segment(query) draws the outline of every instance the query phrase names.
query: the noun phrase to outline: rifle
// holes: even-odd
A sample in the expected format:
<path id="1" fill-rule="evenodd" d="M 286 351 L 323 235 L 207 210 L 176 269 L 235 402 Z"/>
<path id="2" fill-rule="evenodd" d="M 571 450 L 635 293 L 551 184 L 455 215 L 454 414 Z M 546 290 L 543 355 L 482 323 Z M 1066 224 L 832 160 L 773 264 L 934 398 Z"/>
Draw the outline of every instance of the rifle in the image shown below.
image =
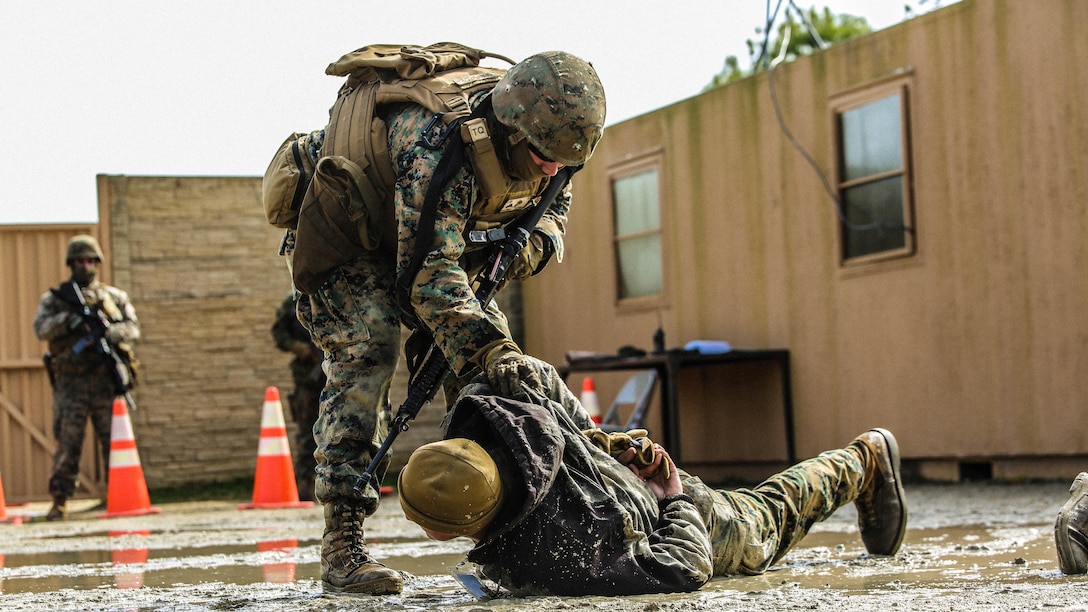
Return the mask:
<path id="1" fill-rule="evenodd" d="M 43 353 L 43 361 L 51 388 L 55 388 L 55 375 L 52 368 L 53 360 L 53 355 L 49 352 Z"/>
<path id="2" fill-rule="evenodd" d="M 487 264 L 477 277 L 475 295 L 481 304 L 487 305 L 498 291 L 514 259 L 528 243 L 531 232 L 579 167 L 563 167 L 550 182 L 535 207 L 508 227 L 491 230 L 485 239 L 495 241 L 495 249 Z M 430 401 L 441 386 L 449 370 L 449 364 L 445 356 L 432 340 L 423 362 L 409 382 L 407 395 L 390 425 L 388 435 L 364 472 L 357 480 L 354 489 L 360 493 L 369 482 L 400 432 L 407 431 L 423 406 Z"/>
<path id="3" fill-rule="evenodd" d="M 78 308 L 85 327 L 89 330 L 87 334 L 79 339 L 72 347 L 74 353 L 79 354 L 88 349 L 101 356 L 110 369 L 115 395 L 123 397 L 132 411 L 136 411 L 136 405 L 130 393 L 134 385 L 134 378 L 128 364 L 108 341 L 106 337 L 110 322 L 100 312 L 92 311 L 85 301 L 78 284 L 73 280 L 60 285 L 59 289 L 54 290 L 54 294 L 63 301 Z"/>

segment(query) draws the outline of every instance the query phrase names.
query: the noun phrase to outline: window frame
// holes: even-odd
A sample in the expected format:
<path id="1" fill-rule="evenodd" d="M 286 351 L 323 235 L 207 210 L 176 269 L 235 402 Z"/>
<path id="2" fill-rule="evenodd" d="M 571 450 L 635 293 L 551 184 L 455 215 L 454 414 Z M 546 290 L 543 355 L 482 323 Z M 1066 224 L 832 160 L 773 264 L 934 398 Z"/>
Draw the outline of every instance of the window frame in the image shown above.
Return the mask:
<path id="1" fill-rule="evenodd" d="M 666 233 L 665 229 L 666 193 L 664 188 L 666 171 L 662 147 L 627 157 L 624 161 L 610 166 L 608 172 L 609 215 L 613 277 L 612 289 L 613 301 L 618 313 L 634 312 L 660 308 L 667 305 L 669 292 L 666 259 Z M 661 284 L 660 293 L 630 297 L 621 297 L 621 264 L 617 247 L 621 239 L 616 233 L 616 215 L 615 182 L 647 171 L 657 171 L 657 193 L 659 250 L 658 259 L 660 267 Z"/>
<path id="2" fill-rule="evenodd" d="M 850 269 L 917 256 L 917 241 L 915 221 L 915 207 L 913 183 L 913 151 L 911 135 L 911 106 L 912 70 L 904 69 L 889 77 L 836 94 L 831 97 L 829 105 L 835 175 L 834 188 L 841 207 L 836 217 L 837 255 L 839 268 Z M 902 165 L 899 169 L 879 172 L 849 180 L 845 180 L 845 149 L 841 119 L 843 113 L 892 96 L 896 96 L 899 102 L 900 124 L 899 141 Z M 844 225 L 845 207 L 845 193 L 847 189 L 875 183 L 896 176 L 902 177 L 902 201 L 903 245 L 895 248 L 847 258 L 846 247 L 849 229 Z"/>

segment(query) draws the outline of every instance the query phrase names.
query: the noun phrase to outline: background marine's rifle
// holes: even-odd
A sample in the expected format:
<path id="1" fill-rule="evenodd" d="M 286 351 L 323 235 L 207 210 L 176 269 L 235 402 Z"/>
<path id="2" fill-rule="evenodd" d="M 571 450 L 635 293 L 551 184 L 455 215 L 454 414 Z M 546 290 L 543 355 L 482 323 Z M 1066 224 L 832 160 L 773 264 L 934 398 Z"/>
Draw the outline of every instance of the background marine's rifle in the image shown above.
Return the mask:
<path id="1" fill-rule="evenodd" d="M 130 410 L 135 411 L 136 405 L 130 393 L 134 385 L 134 377 L 127 361 L 119 355 L 114 346 L 110 344 L 106 337 L 110 323 L 101 312 L 94 311 L 86 304 L 81 290 L 75 281 L 69 281 L 60 285 L 54 292 L 57 297 L 78 309 L 88 333 L 79 339 L 71 349 L 78 355 L 87 349 L 101 356 L 110 369 L 115 395 L 124 397 Z"/>
<path id="2" fill-rule="evenodd" d="M 563 167 L 549 183 L 535 207 L 505 229 L 490 230 L 504 233 L 500 236 L 490 235 L 487 240 L 497 240 L 494 252 L 476 279 L 475 297 L 485 306 L 493 299 L 501 286 L 511 264 L 528 243 L 531 232 L 579 167 Z M 356 491 L 362 491 L 369 482 L 400 432 L 409 429 L 410 423 L 441 386 L 449 370 L 449 364 L 445 356 L 432 340 L 429 348 L 414 376 L 410 379 L 406 398 L 399 408 L 389 427 L 389 433 L 364 472 L 358 479 L 354 487 Z"/>

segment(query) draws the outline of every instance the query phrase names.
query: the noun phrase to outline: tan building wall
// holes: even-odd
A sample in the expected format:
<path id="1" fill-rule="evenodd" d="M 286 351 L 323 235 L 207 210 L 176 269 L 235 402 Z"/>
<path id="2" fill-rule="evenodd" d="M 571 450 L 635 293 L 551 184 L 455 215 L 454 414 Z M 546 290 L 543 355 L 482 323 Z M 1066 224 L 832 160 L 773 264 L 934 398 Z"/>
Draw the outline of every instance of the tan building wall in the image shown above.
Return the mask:
<path id="1" fill-rule="evenodd" d="M 834 183 L 836 171 L 832 99 L 896 78 L 907 82 L 917 249 L 913 257 L 853 269 L 840 266 L 836 215 L 819 177 L 790 143 L 776 119 L 766 74 L 734 83 L 608 128 L 595 157 L 575 179 L 576 203 L 570 217 L 567 260 L 525 286 L 527 344 L 534 353 L 560 364 L 567 350 L 613 351 L 628 344 L 648 349 L 660 319 L 670 348 L 694 339 L 725 339 L 742 348 L 789 348 L 792 356 L 798 455 L 805 457 L 842 444 L 867 427 L 881 425 L 898 433 L 905 456 L 925 475 L 955 479 L 960 464 L 986 462 L 996 478 L 1029 475 L 1071 477 L 1088 463 L 1088 319 L 1084 316 L 1088 295 L 1088 75 L 1088 43 L 1075 25 L 1088 23 L 1088 3 L 1053 0 L 966 0 L 777 68 L 773 84 L 785 125 Z M 755 462 L 748 476 L 778 468 L 785 453 L 775 376 L 758 366 L 685 373 L 680 381 L 683 460 L 705 474 L 727 475 Z M 635 306 L 617 303 L 612 237 L 611 176 L 647 159 L 660 159 L 665 295 Z M 600 393 L 610 398 L 618 381 Z"/>
<path id="2" fill-rule="evenodd" d="M 276 255 L 278 238 L 261 219 L 260 179 L 244 178 L 99 176 L 100 223 L 112 231 L 110 250 L 115 283 L 128 291 L 141 321 L 142 337 L 136 349 L 141 362 L 137 412 L 131 416 L 142 463 L 150 486 L 162 486 L 201 481 L 226 480 L 241 477 L 254 470 L 265 387 L 275 384 L 285 393 L 291 388 L 286 356 L 273 346 L 269 330 L 276 307 L 290 289 L 288 274 Z"/>

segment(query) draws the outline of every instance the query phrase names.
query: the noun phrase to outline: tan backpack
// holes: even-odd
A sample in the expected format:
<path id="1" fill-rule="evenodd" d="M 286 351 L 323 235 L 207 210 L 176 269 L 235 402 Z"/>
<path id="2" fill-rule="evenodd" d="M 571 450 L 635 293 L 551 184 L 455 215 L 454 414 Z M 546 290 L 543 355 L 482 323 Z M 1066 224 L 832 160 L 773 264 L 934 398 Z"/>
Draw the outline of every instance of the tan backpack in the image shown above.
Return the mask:
<path id="1" fill-rule="evenodd" d="M 468 101 L 477 91 L 493 88 L 505 70 L 478 66 L 482 58 L 495 57 L 513 64 L 508 58 L 455 43 L 439 43 L 425 47 L 402 45 L 370 45 L 347 54 L 328 66 L 325 74 L 347 77 L 332 108 L 321 151 L 322 157 L 343 158 L 338 164 L 344 172 L 361 178 L 357 187 L 369 207 L 389 201 L 395 176 L 387 147 L 386 126 L 376 112 L 378 106 L 391 103 L 414 102 L 437 114 L 446 125 L 471 113 Z M 295 229 L 306 192 L 315 174 L 315 164 L 307 151 L 314 134 L 292 133 L 280 146 L 265 172 L 263 184 L 263 203 L 268 222 L 277 227 Z"/>

